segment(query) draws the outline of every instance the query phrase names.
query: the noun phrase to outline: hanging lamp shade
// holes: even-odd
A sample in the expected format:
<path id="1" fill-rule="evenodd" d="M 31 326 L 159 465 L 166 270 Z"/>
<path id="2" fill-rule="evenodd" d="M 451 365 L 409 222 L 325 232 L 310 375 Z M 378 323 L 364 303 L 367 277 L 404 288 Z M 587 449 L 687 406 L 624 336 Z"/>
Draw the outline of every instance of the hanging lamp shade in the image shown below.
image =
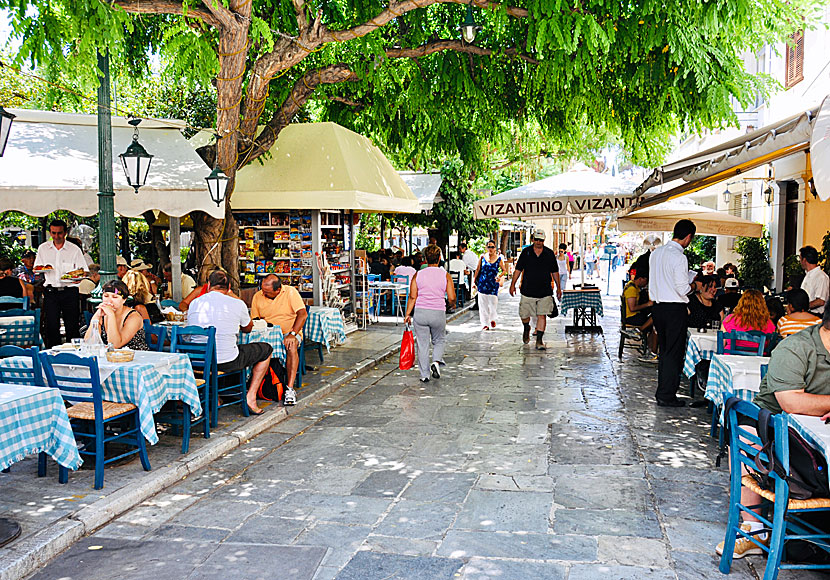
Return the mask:
<path id="1" fill-rule="evenodd" d="M 131 119 L 128 123 L 134 127 L 134 132 L 131 143 L 125 152 L 119 155 L 125 174 L 128 184 L 135 189 L 137 195 L 139 188 L 145 185 L 153 155 L 148 154 L 144 147 L 140 144 L 139 139 L 138 125 L 141 119 Z"/>
<path id="2" fill-rule="evenodd" d="M 215 167 L 209 176 L 205 178 L 207 183 L 211 199 L 215 202 L 217 206 L 220 206 L 225 197 L 227 186 L 228 186 L 229 178 L 222 170 L 217 167 Z"/>

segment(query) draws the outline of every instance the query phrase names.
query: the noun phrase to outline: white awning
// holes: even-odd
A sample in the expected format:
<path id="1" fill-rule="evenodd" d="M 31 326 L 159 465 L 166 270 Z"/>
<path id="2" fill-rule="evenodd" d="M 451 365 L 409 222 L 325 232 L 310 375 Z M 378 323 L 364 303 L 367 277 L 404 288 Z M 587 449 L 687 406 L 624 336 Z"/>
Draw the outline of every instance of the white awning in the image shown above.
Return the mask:
<path id="1" fill-rule="evenodd" d="M 16 115 L 4 156 L 0 161 L 0 211 L 15 210 L 34 216 L 43 216 L 60 209 L 82 216 L 89 216 L 98 213 L 98 153 L 96 116 L 16 109 L 9 111 Z M 205 179 L 210 170 L 180 132 L 185 123 L 174 120 L 155 121 L 145 120 L 139 126 L 141 144 L 153 156 L 146 185 L 137 194 L 128 186 L 118 155 L 124 152 L 132 140 L 133 130 L 124 117 L 112 117 L 112 127 L 115 212 L 126 217 L 140 217 L 146 210 L 157 210 L 172 216 L 180 217 L 198 209 L 220 219 L 224 216 L 224 203 L 218 207 L 210 198 Z"/>
<path id="2" fill-rule="evenodd" d="M 422 173 L 418 172 L 398 171 L 399 174 L 403 180 L 410 188 L 419 201 L 421 212 L 432 211 L 434 203 L 442 201 L 441 197 L 438 194 L 443 179 L 440 173 Z"/>
<path id="3" fill-rule="evenodd" d="M 476 219 L 524 217 L 550 217 L 566 215 L 601 214 L 608 214 L 631 207 L 635 200 L 632 193 L 636 184 L 620 177 L 604 173 L 599 173 L 588 167 L 582 165 L 570 171 L 515 188 L 474 203 Z"/>
<path id="4" fill-rule="evenodd" d="M 617 226 L 620 232 L 657 232 L 672 231 L 676 222 L 682 219 L 690 219 L 695 223 L 697 235 L 723 235 L 728 236 L 761 237 L 763 228 L 761 224 L 723 212 L 717 211 L 686 200 L 674 200 L 651 207 L 637 210 L 617 219 Z"/>

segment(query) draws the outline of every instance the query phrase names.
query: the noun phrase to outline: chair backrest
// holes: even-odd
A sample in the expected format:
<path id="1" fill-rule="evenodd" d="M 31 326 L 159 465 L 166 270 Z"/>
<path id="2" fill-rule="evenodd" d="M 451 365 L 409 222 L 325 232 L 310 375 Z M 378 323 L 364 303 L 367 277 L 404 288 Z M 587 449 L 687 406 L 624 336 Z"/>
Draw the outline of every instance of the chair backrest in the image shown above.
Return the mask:
<path id="1" fill-rule="evenodd" d="M 29 297 L 24 297 L 0 296 L 0 304 L 14 304 L 19 305 L 23 309 L 28 309 L 29 305 Z"/>
<path id="2" fill-rule="evenodd" d="M 762 381 L 765 377 L 768 371 L 768 364 L 762 364 L 760 368 L 760 373 L 761 379 Z"/>
<path id="3" fill-rule="evenodd" d="M 75 354 L 65 353 L 51 354 L 47 352 L 40 352 L 39 355 L 41 364 L 46 377 L 47 386 L 60 389 L 62 397 L 68 402 L 82 402 L 93 403 L 95 411 L 96 423 L 103 417 L 102 410 L 102 393 L 98 363 L 96 357 L 81 357 Z M 89 373 L 77 373 L 79 368 L 86 368 Z M 67 374 L 66 366 L 72 367 L 71 374 Z"/>
<path id="4" fill-rule="evenodd" d="M 167 333 L 167 328 L 160 325 L 153 325 L 150 321 L 145 319 L 143 322 L 146 340 L 149 347 L 152 351 L 162 352 L 164 349 L 164 345 Z M 153 342 L 152 338 L 156 338 L 155 342 Z"/>
<path id="5" fill-rule="evenodd" d="M 175 326 L 171 328 L 170 347 L 170 352 L 187 354 L 194 369 L 203 371 L 206 382 L 210 384 L 211 374 L 215 366 L 215 335 L 216 331 L 214 327 L 205 328 L 197 326 Z M 190 340 L 191 337 L 205 337 L 204 339 Z"/>
<path id="6" fill-rule="evenodd" d="M 739 399 L 727 392 L 724 396 L 725 424 L 728 435 L 728 442 L 732 474 L 737 476 L 740 481 L 741 464 L 746 465 L 751 471 L 755 471 L 755 459 L 759 454 L 764 462 L 768 462 L 769 457 L 760 450 L 763 446 L 760 436 L 756 432 L 747 430 L 747 424 L 756 425 L 761 410 L 759 406 L 751 402 Z"/>
<path id="7" fill-rule="evenodd" d="M 406 285 L 408 290 L 410 281 L 409 276 L 405 275 L 392 275 L 391 280 L 393 283 L 404 284 Z"/>
<path id="8" fill-rule="evenodd" d="M 381 275 L 377 274 L 367 274 L 367 280 L 370 282 L 376 282 L 381 280 Z"/>
<path id="9" fill-rule="evenodd" d="M 717 336 L 717 354 L 725 354 L 749 356 L 763 356 L 765 347 L 770 337 L 765 333 L 758 331 L 741 332 L 733 330 L 729 332 L 718 331 Z"/>
<path id="10" fill-rule="evenodd" d="M 160 302 L 162 308 L 172 307 L 177 308 L 178 308 L 179 302 L 176 301 L 171 299 L 165 299 Z"/>
<path id="11" fill-rule="evenodd" d="M 44 386 L 43 374 L 38 354 L 39 350 L 36 346 L 26 349 L 20 347 L 9 345 L 0 347 L 0 382 L 4 383 L 30 385 L 35 386 Z M 8 366 L 3 359 L 11 357 L 24 357 L 31 358 L 32 367 L 21 368 Z"/>
<path id="12" fill-rule="evenodd" d="M 36 308 L 32 310 L 14 309 L 0 311 L 0 317 L 27 317 L 27 320 L 18 322 L 13 325 L 3 325 L 4 334 L 0 335 L 0 344 L 12 345 L 26 347 L 40 345 L 40 318 L 41 310 Z"/>

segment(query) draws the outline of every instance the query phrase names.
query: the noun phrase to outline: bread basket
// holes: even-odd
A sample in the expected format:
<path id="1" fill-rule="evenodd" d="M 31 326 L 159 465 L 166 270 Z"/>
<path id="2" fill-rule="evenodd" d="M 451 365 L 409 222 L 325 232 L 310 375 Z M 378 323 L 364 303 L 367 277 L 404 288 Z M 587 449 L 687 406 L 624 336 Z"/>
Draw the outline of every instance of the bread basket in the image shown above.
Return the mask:
<path id="1" fill-rule="evenodd" d="M 164 314 L 167 321 L 176 322 L 186 322 L 186 313 L 180 312 L 168 312 Z"/>
<path id="2" fill-rule="evenodd" d="M 118 363 L 129 362 L 133 360 L 135 355 L 135 351 L 127 349 L 117 349 L 113 350 L 108 350 L 106 353 L 106 357 L 108 361 L 114 363 Z"/>

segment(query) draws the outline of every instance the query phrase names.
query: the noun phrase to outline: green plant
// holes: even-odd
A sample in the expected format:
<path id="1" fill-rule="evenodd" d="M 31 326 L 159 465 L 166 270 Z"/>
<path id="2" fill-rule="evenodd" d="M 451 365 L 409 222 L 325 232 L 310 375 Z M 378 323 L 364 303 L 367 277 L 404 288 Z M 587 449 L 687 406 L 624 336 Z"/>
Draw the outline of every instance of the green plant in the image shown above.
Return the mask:
<path id="1" fill-rule="evenodd" d="M 380 218 L 378 214 L 366 213 L 361 215 L 360 221 L 355 238 L 355 248 L 369 252 L 373 252 L 379 250 L 379 243 L 375 236 L 377 235 L 380 229 Z"/>
<path id="2" fill-rule="evenodd" d="M 818 263 L 822 270 L 830 274 L 830 230 L 823 236 L 821 247 L 819 253 L 819 261 Z"/>
<path id="3" fill-rule="evenodd" d="M 735 248 L 740 257 L 738 265 L 738 277 L 741 281 L 743 287 L 763 290 L 772 286 L 773 276 L 773 270 L 769 262 L 769 240 L 768 235 L 760 238 L 740 237 L 736 238 Z"/>
<path id="4" fill-rule="evenodd" d="M 800 259 L 798 255 L 790 255 L 785 258 L 783 265 L 784 286 L 788 285 L 790 280 L 798 276 L 803 276 L 804 272 L 800 263 Z"/>
<path id="5" fill-rule="evenodd" d="M 684 251 L 688 260 L 690 269 L 699 269 L 706 261 L 714 261 L 716 256 L 716 238 L 713 236 L 699 236 L 694 238 L 693 243 Z"/>

